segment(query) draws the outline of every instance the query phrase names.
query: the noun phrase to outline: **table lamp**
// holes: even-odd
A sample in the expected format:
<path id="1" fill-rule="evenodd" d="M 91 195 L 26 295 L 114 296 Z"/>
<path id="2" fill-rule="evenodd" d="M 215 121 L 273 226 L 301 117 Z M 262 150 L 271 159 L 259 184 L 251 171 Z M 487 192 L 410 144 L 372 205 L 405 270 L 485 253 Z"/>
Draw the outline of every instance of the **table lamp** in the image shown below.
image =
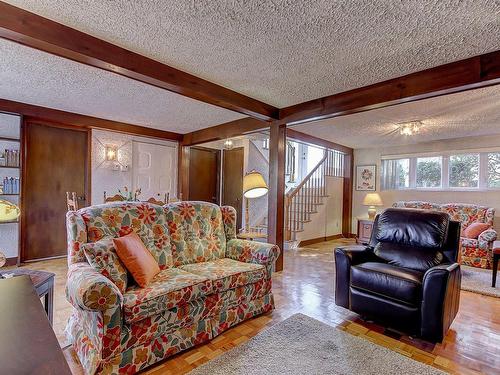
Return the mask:
<path id="1" fill-rule="evenodd" d="M 373 220 L 374 219 L 376 214 L 376 210 L 375 206 L 380 206 L 384 205 L 379 194 L 377 193 L 368 193 L 365 197 L 363 201 L 363 205 L 368 206 L 369 206 L 368 213 L 368 217 Z"/>
<path id="2" fill-rule="evenodd" d="M 249 199 L 256 198 L 263 196 L 268 193 L 268 187 L 261 173 L 254 170 L 245 175 L 243 179 L 243 195 L 245 198 L 245 230 L 248 234 L 249 230 Z"/>

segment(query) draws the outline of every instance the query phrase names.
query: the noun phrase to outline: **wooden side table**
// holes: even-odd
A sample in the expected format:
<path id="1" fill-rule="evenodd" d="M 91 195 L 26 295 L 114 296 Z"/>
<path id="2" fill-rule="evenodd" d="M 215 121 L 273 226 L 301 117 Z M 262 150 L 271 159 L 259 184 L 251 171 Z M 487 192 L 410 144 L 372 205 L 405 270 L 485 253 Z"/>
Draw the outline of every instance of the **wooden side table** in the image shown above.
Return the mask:
<path id="1" fill-rule="evenodd" d="M 498 268 L 498 266 L 500 258 L 500 241 L 494 241 L 493 245 L 492 254 L 493 259 L 492 272 L 492 287 L 496 288 L 496 280 Z"/>
<path id="2" fill-rule="evenodd" d="M 13 275 L 15 277 L 22 275 L 29 276 L 34 287 L 37 293 L 40 298 L 44 297 L 44 307 L 51 326 L 53 322 L 54 289 L 54 280 L 55 274 L 50 272 L 32 270 L 24 268 L 17 268 L 2 272 L 1 273 L 6 279 L 9 275 Z"/>
<path id="3" fill-rule="evenodd" d="M 367 243 L 370 241 L 371 233 L 372 233 L 374 220 L 373 219 L 363 218 L 357 218 L 358 224 L 357 231 L 357 235 L 356 242 L 359 243 Z"/>
<path id="4" fill-rule="evenodd" d="M 1 368 L 0 373 L 12 375 L 38 374 L 51 375 L 72 375 L 52 328 L 48 321 L 37 293 L 34 289 L 32 281 L 26 276 L 20 276 L 0 280 L 0 348 Z"/>

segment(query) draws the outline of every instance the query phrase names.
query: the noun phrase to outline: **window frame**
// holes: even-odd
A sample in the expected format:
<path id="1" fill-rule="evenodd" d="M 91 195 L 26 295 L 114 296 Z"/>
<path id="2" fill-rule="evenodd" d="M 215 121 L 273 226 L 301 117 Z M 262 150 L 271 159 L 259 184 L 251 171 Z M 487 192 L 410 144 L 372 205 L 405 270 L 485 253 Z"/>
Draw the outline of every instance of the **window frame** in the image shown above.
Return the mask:
<path id="1" fill-rule="evenodd" d="M 380 163 L 384 160 L 392 160 L 409 159 L 409 187 L 398 189 L 382 189 L 385 191 L 454 191 L 468 192 L 489 191 L 500 191 L 500 187 L 488 187 L 488 154 L 495 153 L 500 153 L 500 149 L 495 148 L 493 149 L 475 149 L 457 150 L 445 152 L 420 153 L 416 154 L 390 155 L 382 155 Z M 474 154 L 479 155 L 478 178 L 478 187 L 450 187 L 449 183 L 450 173 L 450 157 L 458 155 L 469 155 Z M 416 183 L 417 171 L 417 158 L 441 157 L 441 186 L 433 188 L 431 187 L 417 187 Z M 384 169 L 380 168 L 381 174 Z"/>

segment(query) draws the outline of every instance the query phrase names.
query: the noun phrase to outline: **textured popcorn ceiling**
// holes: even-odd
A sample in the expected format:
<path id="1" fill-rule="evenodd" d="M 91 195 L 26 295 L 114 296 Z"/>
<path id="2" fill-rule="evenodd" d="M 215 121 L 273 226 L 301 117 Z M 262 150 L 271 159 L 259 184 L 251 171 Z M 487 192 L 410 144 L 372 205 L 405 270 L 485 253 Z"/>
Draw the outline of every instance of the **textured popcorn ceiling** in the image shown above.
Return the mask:
<path id="1" fill-rule="evenodd" d="M 138 125 L 184 133 L 245 117 L 237 113 L 188 98 L 108 72 L 35 50 L 0 38 L 0 98 L 23 102 Z"/>
<path id="2" fill-rule="evenodd" d="M 460 93 L 433 98 L 335 118 L 294 126 L 293 129 L 322 138 L 356 148 L 411 144 L 436 140 L 485 135 L 500 134 L 500 85 L 468 91 Z M 424 122 L 418 134 L 411 136 L 404 136 L 399 133 L 398 123 L 411 121 L 418 120 Z"/>
<path id="3" fill-rule="evenodd" d="M 7 2 L 173 66 L 278 107 L 282 107 L 363 86 L 468 57 L 500 49 L 500 6 L 498 0 L 380 0 L 306 0 L 298 1 L 272 0 L 266 1 L 244 0 L 7 0 Z"/>

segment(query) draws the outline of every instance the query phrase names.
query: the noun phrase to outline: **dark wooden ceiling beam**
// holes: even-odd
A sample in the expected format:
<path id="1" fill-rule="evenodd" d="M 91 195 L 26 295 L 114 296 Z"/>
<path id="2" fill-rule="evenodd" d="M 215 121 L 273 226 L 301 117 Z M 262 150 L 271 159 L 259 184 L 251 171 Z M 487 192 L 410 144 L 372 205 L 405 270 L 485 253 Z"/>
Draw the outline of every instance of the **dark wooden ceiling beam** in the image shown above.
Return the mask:
<path id="1" fill-rule="evenodd" d="M 280 110 L 280 123 L 295 124 L 350 114 L 423 99 L 493 85 L 500 83 L 500 50 L 490 53 L 447 64 L 364 87 L 287 107 Z"/>
<path id="2" fill-rule="evenodd" d="M 187 73 L 102 40 L 32 13 L 0 1 L 0 37 L 40 50 L 108 71 L 158 87 L 207 103 L 245 114 L 252 117 L 264 120 L 278 119 L 279 110 L 275 107 Z"/>
<path id="3" fill-rule="evenodd" d="M 178 133 L 150 128 L 126 123 L 103 119 L 85 115 L 68 112 L 9 100 L 0 99 L 0 111 L 15 114 L 32 117 L 40 120 L 44 120 L 57 123 L 71 125 L 78 127 L 100 129 L 137 135 L 145 137 L 149 137 L 177 141 L 182 141 L 183 135 Z"/>
<path id="4" fill-rule="evenodd" d="M 207 142 L 226 139 L 257 131 L 262 129 L 269 130 L 270 123 L 252 118 L 245 118 L 236 120 L 189 133 L 183 135 L 182 145 L 187 146 L 191 146 Z"/>
<path id="5" fill-rule="evenodd" d="M 316 145 L 322 147 L 328 148 L 333 150 L 337 150 L 349 155 L 353 153 L 353 149 L 349 147 L 336 143 L 320 138 L 295 130 L 289 127 L 286 133 L 287 138 L 293 139 L 304 143 Z"/>

